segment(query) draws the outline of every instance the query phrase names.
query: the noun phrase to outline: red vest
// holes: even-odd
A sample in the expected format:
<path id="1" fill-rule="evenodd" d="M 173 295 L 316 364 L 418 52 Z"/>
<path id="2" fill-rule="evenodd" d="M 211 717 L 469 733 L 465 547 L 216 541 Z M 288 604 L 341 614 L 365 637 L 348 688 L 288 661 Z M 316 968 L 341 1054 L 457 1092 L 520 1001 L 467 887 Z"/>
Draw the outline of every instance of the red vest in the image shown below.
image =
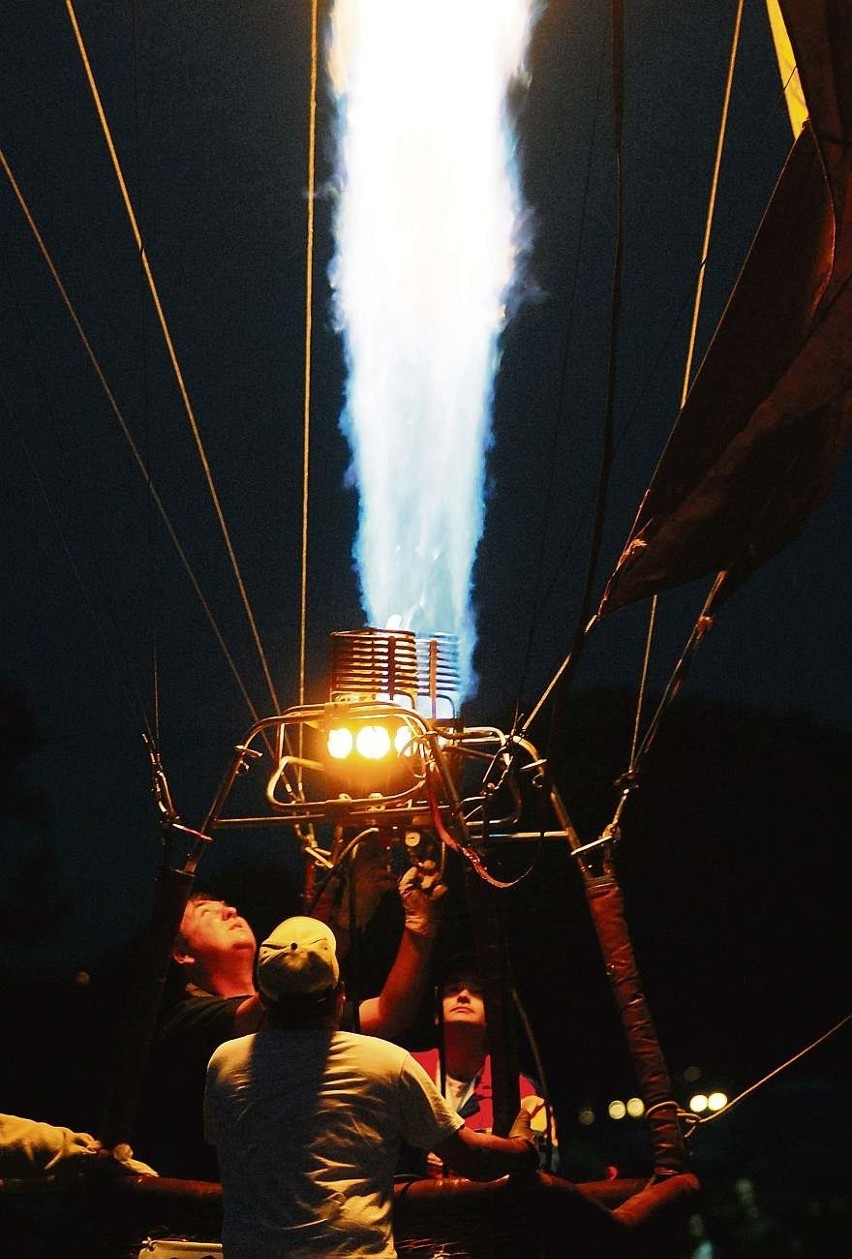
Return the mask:
<path id="1" fill-rule="evenodd" d="M 492 1087 L 490 1055 L 486 1055 L 481 1069 L 472 1083 L 472 1090 L 457 1111 L 465 1119 L 465 1126 L 482 1131 L 491 1131 L 493 1127 L 493 1091 Z M 439 1050 L 435 1048 L 412 1053 L 412 1057 L 422 1066 L 430 1077 L 440 1088 L 439 1068 Z M 537 1090 L 532 1081 L 520 1073 L 518 1078 L 520 1098 L 537 1095 Z"/>

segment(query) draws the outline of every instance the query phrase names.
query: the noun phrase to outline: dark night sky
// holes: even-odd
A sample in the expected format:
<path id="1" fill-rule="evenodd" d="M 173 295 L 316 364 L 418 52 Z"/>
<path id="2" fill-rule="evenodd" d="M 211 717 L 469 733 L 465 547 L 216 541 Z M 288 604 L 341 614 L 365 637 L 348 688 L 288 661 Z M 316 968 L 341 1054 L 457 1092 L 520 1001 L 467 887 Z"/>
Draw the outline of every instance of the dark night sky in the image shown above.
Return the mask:
<path id="1" fill-rule="evenodd" d="M 73 900 L 71 916 L 26 953 L 31 964 L 84 966 L 144 920 L 160 850 L 137 705 L 151 709 L 151 643 L 158 650 L 161 750 L 179 812 L 197 825 L 249 715 L 147 498 L 145 488 L 6 181 L 0 193 L 3 324 L 0 374 L 6 423 L 0 525 L 4 572 L 2 681 L 24 693 L 36 716 L 40 743 L 23 768 L 45 795 L 56 892 Z M 251 0 L 242 4 L 139 3 L 135 56 L 130 4 L 80 0 L 77 11 L 253 606 L 284 703 L 295 703 L 297 680 L 309 7 L 307 0 Z M 487 524 L 476 571 L 481 692 L 471 711 L 476 720 L 506 720 L 516 700 L 528 711 L 558 667 L 571 641 L 585 563 L 604 398 L 612 259 L 613 183 L 607 86 L 598 87 L 604 23 L 597 7 L 550 0 L 534 32 L 531 85 L 520 120 L 524 188 L 536 222 L 531 274 L 539 291 L 508 328 L 496 394 Z M 5 153 L 210 602 L 257 707 L 270 706 L 171 373 L 142 290 L 133 246 L 63 6 L 51 0 L 14 0 L 6 6 L 0 82 Z M 676 412 L 733 16 L 734 0 L 649 0 L 628 7 L 625 162 L 625 268 L 616 406 L 619 437 L 598 586 L 614 562 Z M 720 701 L 847 732 L 852 725 L 847 656 L 850 569 L 844 553 L 852 480 L 848 457 L 827 503 L 796 542 L 752 578 L 725 608 L 692 667 L 687 690 L 697 704 Z M 339 345 L 329 327 L 324 269 L 330 252 L 328 197 L 317 201 L 317 328 L 314 352 L 308 628 L 308 697 L 322 700 L 328 634 L 363 623 L 349 557 L 357 502 L 344 483 L 347 453 L 337 426 L 343 380 Z M 705 347 L 791 142 L 760 4 L 747 12 L 698 346 Z M 644 607 L 604 622 L 585 653 L 577 687 L 635 687 L 641 662 Z M 678 591 L 664 602 L 651 685 L 661 687 L 704 590 Z M 699 739 L 692 741 L 697 779 L 712 793 Z M 235 860 L 230 838 L 210 853 L 210 866 Z M 271 856 L 247 839 L 247 861 Z M 724 902 L 726 881 L 716 871 L 711 886 Z M 801 875 L 793 850 L 783 854 L 795 879 Z M 731 822 L 746 833 L 748 805 Z M 767 892 L 756 862 L 747 873 Z"/>

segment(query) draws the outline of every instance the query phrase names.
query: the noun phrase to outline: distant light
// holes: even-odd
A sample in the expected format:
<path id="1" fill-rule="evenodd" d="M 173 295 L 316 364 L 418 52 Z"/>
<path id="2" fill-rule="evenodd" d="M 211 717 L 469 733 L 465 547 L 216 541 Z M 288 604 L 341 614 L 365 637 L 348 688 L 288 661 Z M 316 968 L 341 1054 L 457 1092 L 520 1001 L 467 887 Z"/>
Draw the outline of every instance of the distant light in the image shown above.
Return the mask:
<path id="1" fill-rule="evenodd" d="M 709 1101 L 708 1097 L 704 1094 L 699 1093 L 694 1095 L 690 1100 L 689 1105 L 690 1109 L 696 1113 L 702 1113 L 708 1109 Z"/>
<path id="2" fill-rule="evenodd" d="M 365 725 L 358 731 L 355 742 L 358 753 L 366 759 L 373 760 L 379 760 L 388 755 L 392 745 L 389 731 L 384 726 L 376 725 Z"/>
<path id="3" fill-rule="evenodd" d="M 700 1068 L 694 1065 L 690 1065 L 683 1070 L 683 1078 L 686 1082 L 693 1083 L 699 1079 L 702 1073 Z"/>
<path id="4" fill-rule="evenodd" d="M 614 1100 L 609 1103 L 608 1112 L 610 1118 L 616 1120 L 620 1120 L 624 1118 L 627 1112 L 627 1108 L 622 1100 Z"/>
<path id="5" fill-rule="evenodd" d="M 708 1109 L 713 1112 L 717 1112 L 721 1110 L 727 1105 L 728 1101 L 727 1095 L 721 1091 L 713 1091 L 709 1096 L 707 1100 Z"/>
<path id="6" fill-rule="evenodd" d="M 626 1108 L 628 1115 L 632 1118 L 639 1118 L 644 1114 L 645 1108 L 643 1101 L 637 1097 L 631 1097 L 626 1104 Z"/>
<path id="7" fill-rule="evenodd" d="M 582 1126 L 591 1126 L 595 1121 L 596 1117 L 594 1111 L 591 1107 L 585 1106 L 580 1108 L 577 1115 L 578 1123 Z"/>

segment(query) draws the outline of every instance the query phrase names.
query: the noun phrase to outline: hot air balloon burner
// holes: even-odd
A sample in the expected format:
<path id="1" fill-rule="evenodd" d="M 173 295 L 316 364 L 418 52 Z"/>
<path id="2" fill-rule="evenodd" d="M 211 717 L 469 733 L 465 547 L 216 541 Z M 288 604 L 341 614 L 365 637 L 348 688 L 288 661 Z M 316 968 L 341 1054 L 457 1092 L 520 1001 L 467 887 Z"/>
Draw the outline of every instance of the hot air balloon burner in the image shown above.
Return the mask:
<path id="1" fill-rule="evenodd" d="M 456 717 L 461 684 L 457 636 L 445 633 L 426 636 L 418 636 L 416 641 L 418 668 L 418 711 L 434 720 Z"/>
<path id="2" fill-rule="evenodd" d="M 453 757 L 446 745 L 457 723 L 455 713 L 460 684 L 457 639 L 449 634 L 417 635 L 411 630 L 370 628 L 331 634 L 330 707 L 333 719 L 328 731 L 327 754 L 336 764 L 336 784 L 350 795 L 354 788 L 362 794 L 404 791 L 404 779 L 421 781 L 436 754 L 446 766 Z M 442 751 L 437 751 L 432 739 L 440 729 Z"/>
<path id="3" fill-rule="evenodd" d="M 450 634 L 417 635 L 411 630 L 383 630 L 369 627 L 361 630 L 336 632 L 331 635 L 330 697 L 332 701 L 385 700 L 412 708 L 425 717 L 433 720 L 455 718 L 460 690 L 458 639 Z"/>

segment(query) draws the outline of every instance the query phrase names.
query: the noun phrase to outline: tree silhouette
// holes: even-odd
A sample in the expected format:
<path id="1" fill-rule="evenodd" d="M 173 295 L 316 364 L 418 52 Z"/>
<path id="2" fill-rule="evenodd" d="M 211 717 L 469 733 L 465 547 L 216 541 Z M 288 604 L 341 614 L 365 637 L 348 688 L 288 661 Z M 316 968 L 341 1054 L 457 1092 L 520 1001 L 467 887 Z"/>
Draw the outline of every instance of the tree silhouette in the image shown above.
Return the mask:
<path id="1" fill-rule="evenodd" d="M 50 815 L 45 794 L 30 781 L 25 764 L 37 749 L 38 733 L 35 715 L 25 694 L 8 684 L 0 683 L 0 864 L 3 874 L 0 895 L 0 939 L 5 945 L 14 944 L 26 946 L 40 939 L 46 931 L 56 929 L 69 915 L 71 904 L 69 898 L 58 888 L 49 837 Z"/>

